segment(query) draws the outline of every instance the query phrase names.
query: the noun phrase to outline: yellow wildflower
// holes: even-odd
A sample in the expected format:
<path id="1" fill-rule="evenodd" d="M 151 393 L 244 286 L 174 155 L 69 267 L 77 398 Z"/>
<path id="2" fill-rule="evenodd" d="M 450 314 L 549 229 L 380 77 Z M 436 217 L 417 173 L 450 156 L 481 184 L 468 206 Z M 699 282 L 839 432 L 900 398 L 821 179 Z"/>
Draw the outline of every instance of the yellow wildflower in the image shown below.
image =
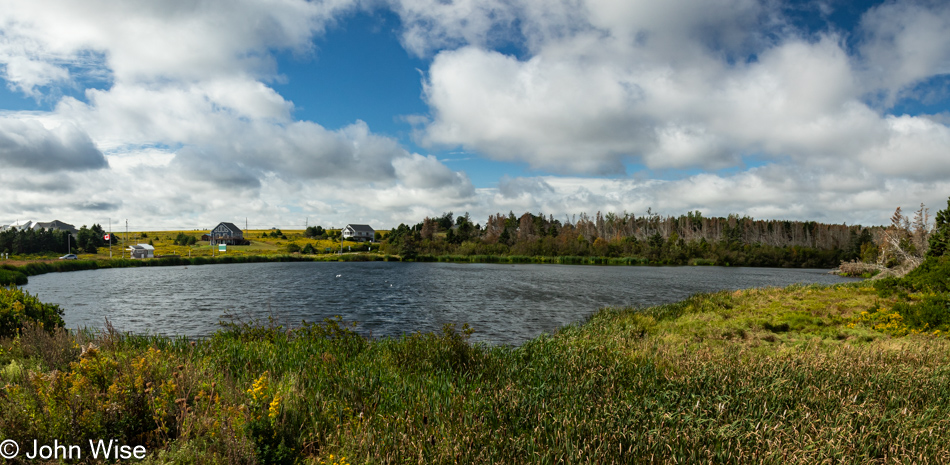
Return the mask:
<path id="1" fill-rule="evenodd" d="M 272 400 L 269 405 L 269 411 L 268 416 L 272 421 L 276 418 L 279 413 L 280 408 L 281 396 L 277 393 Z"/>

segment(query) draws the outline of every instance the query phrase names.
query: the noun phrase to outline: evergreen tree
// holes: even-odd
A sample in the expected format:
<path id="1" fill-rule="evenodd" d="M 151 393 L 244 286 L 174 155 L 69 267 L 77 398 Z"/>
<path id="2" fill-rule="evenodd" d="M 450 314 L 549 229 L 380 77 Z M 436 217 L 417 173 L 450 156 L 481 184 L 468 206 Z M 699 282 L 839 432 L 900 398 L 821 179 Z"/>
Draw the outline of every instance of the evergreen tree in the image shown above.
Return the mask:
<path id="1" fill-rule="evenodd" d="M 948 198 L 947 208 L 943 210 L 938 211 L 935 218 L 935 228 L 929 238 L 929 249 L 927 253 L 927 257 L 939 257 L 947 254 L 950 244 L 950 198 Z"/>

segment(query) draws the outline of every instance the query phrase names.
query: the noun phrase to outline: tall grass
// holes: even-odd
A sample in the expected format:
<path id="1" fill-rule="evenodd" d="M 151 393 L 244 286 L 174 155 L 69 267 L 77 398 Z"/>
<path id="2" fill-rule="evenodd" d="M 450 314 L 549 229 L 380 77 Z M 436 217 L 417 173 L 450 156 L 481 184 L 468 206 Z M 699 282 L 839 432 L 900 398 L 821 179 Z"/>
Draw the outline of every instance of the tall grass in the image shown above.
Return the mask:
<path id="1" fill-rule="evenodd" d="M 82 441 L 100 434 L 150 448 L 149 463 L 324 463 L 433 463 L 946 463 L 950 456 L 950 344 L 946 338 L 920 335 L 892 338 L 871 328 L 849 326 L 861 311 L 891 302 L 868 286 L 809 286 L 698 295 L 679 303 L 644 309 L 603 309 L 586 321 L 513 347 L 471 344 L 468 329 L 446 326 L 442 332 L 375 340 L 364 339 L 339 319 L 287 329 L 274 321 L 231 323 L 205 341 L 118 333 L 58 335 L 42 331 L 0 345 L 0 438 Z M 34 346 L 82 348 L 52 351 L 46 358 L 25 348 Z"/>

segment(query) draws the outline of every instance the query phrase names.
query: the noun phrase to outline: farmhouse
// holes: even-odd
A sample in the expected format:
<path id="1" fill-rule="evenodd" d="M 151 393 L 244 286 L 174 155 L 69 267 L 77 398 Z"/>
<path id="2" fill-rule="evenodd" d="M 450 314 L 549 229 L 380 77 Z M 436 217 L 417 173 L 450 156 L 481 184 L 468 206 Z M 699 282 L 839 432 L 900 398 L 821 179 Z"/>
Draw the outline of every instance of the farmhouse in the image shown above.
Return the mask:
<path id="1" fill-rule="evenodd" d="M 210 237 L 212 244 L 242 245 L 246 245 L 249 243 L 244 239 L 242 230 L 232 223 L 226 222 L 222 222 L 210 231 Z"/>
<path id="2" fill-rule="evenodd" d="M 135 259 L 154 258 L 154 247 L 149 244 L 138 244 L 129 246 L 126 250 L 130 250 L 130 258 Z"/>
<path id="3" fill-rule="evenodd" d="M 342 236 L 344 239 L 361 242 L 369 241 L 373 241 L 375 234 L 375 230 L 368 225 L 354 224 L 347 224 L 342 230 Z"/>

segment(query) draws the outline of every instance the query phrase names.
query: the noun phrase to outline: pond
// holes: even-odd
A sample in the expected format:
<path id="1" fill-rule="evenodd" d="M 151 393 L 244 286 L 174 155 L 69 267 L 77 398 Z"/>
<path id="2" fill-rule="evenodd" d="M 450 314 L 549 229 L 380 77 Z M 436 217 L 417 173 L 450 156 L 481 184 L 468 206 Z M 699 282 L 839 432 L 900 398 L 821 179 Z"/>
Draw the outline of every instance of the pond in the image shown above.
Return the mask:
<path id="1" fill-rule="evenodd" d="M 649 306 L 678 301 L 699 292 L 808 283 L 830 284 L 851 281 L 817 269 L 529 265 L 374 262 L 293 262 L 109 269 L 47 274 L 32 277 L 24 288 L 45 302 L 58 304 L 65 310 L 64 319 L 69 328 L 86 327 L 103 328 L 107 318 L 119 331 L 200 337 L 213 333 L 227 314 L 245 321 L 272 318 L 292 327 L 303 321 L 316 322 L 339 314 L 347 322 L 358 322 L 357 330 L 368 337 L 396 336 L 417 331 L 437 331 L 446 323 L 467 323 L 474 328 L 473 341 L 517 345 L 544 332 L 550 333 L 562 326 L 581 321 L 604 306 Z"/>

